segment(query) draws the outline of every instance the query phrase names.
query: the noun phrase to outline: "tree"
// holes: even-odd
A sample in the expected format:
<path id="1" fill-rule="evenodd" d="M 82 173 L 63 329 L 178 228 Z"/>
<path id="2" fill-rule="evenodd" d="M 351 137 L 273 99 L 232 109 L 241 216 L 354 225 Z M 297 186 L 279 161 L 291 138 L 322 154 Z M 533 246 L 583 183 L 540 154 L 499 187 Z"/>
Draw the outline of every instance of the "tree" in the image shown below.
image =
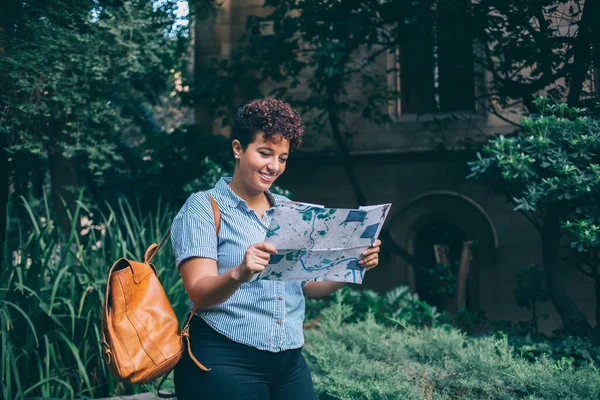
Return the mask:
<path id="1" fill-rule="evenodd" d="M 25 2 L 9 2 L 9 11 L 3 19 L 0 96 L 2 114 L 0 130 L 4 139 L 2 155 L 10 154 L 14 165 L 21 159 L 30 160 L 32 164 L 47 165 L 50 175 L 52 202 L 65 232 L 70 231 L 66 214 L 74 207 L 78 190 L 85 185 L 93 191 L 102 184 L 104 173 L 111 169 L 126 171 L 127 163 L 119 149 L 124 140 L 138 139 L 147 119 L 139 106 L 155 103 L 159 94 L 167 89 L 171 80 L 170 68 L 174 65 L 173 13 L 175 1 L 163 1 L 159 7 L 142 0 L 120 1 L 86 1 L 64 0 L 48 5 L 43 1 L 33 0 Z M 13 168 L 13 183 L 30 182 L 31 165 L 20 165 Z M 43 185 L 45 173 L 42 168 L 37 186 Z M 6 204 L 5 200 L 0 206 L 4 211 Z"/>
<path id="2" fill-rule="evenodd" d="M 505 193 L 515 205 L 515 211 L 523 213 L 538 230 L 542 238 L 542 255 L 549 295 L 563 320 L 565 330 L 579 334 L 589 334 L 590 327 L 585 316 L 568 297 L 564 285 L 564 272 L 559 263 L 562 237 L 571 233 L 571 247 L 582 253 L 577 256 L 563 257 L 576 265 L 583 273 L 596 281 L 596 316 L 600 318 L 600 276 L 597 256 L 600 249 L 600 208 L 597 201 L 600 191 L 600 120 L 586 114 L 586 110 L 569 107 L 565 104 L 551 105 L 547 99 L 541 98 L 534 102 L 534 106 L 542 111 L 542 116 L 526 116 L 522 121 L 522 128 L 517 136 L 494 138 L 483 148 L 476 161 L 470 163 L 471 171 L 470 177 L 486 181 L 496 190 Z"/>

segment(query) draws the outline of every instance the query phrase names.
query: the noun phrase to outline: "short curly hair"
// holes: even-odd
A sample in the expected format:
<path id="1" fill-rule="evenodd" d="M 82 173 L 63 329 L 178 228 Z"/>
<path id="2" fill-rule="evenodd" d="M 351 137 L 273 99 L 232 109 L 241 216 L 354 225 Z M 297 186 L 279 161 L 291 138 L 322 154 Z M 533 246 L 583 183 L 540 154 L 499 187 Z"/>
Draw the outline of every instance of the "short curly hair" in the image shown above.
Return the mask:
<path id="1" fill-rule="evenodd" d="M 274 98 L 266 98 L 252 100 L 238 109 L 231 127 L 232 139 L 238 139 L 244 152 L 250 143 L 255 140 L 257 132 L 263 132 L 266 141 L 275 139 L 279 134 L 290 141 L 290 151 L 295 150 L 301 145 L 304 132 L 304 127 L 300 115 L 287 103 Z"/>

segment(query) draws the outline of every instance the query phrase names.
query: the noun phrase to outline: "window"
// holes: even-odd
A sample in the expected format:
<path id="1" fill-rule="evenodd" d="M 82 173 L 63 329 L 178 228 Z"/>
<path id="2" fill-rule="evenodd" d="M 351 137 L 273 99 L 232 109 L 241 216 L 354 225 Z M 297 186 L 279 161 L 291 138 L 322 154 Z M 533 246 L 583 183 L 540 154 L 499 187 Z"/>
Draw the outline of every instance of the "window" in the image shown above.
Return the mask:
<path id="1" fill-rule="evenodd" d="M 473 111 L 475 107 L 474 90 L 473 46 L 468 22 L 470 1 L 466 0 L 432 0 L 415 3 L 413 23 L 407 24 L 403 35 L 398 53 L 398 65 L 399 73 L 396 80 L 400 82 L 396 88 L 400 91 L 399 114 L 419 114 L 460 111 Z"/>

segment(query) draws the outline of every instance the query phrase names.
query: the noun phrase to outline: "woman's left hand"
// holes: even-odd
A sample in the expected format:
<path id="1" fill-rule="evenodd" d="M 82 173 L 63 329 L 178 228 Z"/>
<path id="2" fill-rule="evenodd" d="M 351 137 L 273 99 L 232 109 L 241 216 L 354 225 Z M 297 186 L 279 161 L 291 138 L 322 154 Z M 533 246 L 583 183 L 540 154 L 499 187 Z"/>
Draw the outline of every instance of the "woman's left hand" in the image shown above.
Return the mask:
<path id="1" fill-rule="evenodd" d="M 359 264 L 366 267 L 366 270 L 370 270 L 378 265 L 378 254 L 380 250 L 381 241 L 378 238 L 371 247 L 366 250 L 361 254 Z"/>

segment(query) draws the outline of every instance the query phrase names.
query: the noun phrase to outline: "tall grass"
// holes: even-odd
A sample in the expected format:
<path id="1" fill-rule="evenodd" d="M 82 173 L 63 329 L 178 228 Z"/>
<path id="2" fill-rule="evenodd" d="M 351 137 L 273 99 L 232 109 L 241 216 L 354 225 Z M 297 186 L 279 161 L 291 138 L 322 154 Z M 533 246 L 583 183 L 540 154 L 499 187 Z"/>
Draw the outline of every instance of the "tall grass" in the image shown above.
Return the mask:
<path id="1" fill-rule="evenodd" d="M 141 260 L 148 245 L 158 241 L 168 229 L 174 213 L 168 205 L 159 205 L 152 215 L 142 215 L 138 208 L 124 199 L 114 206 L 107 204 L 102 208 L 88 208 L 80 200 L 73 213 L 68 215 L 71 224 L 69 232 L 62 232 L 51 212 L 46 199 L 41 207 L 35 209 L 23 199 L 19 199 L 29 216 L 29 221 L 16 221 L 9 229 L 19 237 L 7 239 L 2 281 L 0 285 L 0 378 L 2 383 L 0 397 L 4 399 L 23 399 L 29 397 L 86 398 L 138 392 L 142 389 L 115 382 L 110 376 L 101 357 L 100 336 L 100 315 L 108 271 L 114 261 L 121 257 Z M 177 313 L 181 316 L 187 308 L 185 291 L 174 265 L 174 258 L 168 241 L 153 261 L 157 267 L 160 279 Z"/>

